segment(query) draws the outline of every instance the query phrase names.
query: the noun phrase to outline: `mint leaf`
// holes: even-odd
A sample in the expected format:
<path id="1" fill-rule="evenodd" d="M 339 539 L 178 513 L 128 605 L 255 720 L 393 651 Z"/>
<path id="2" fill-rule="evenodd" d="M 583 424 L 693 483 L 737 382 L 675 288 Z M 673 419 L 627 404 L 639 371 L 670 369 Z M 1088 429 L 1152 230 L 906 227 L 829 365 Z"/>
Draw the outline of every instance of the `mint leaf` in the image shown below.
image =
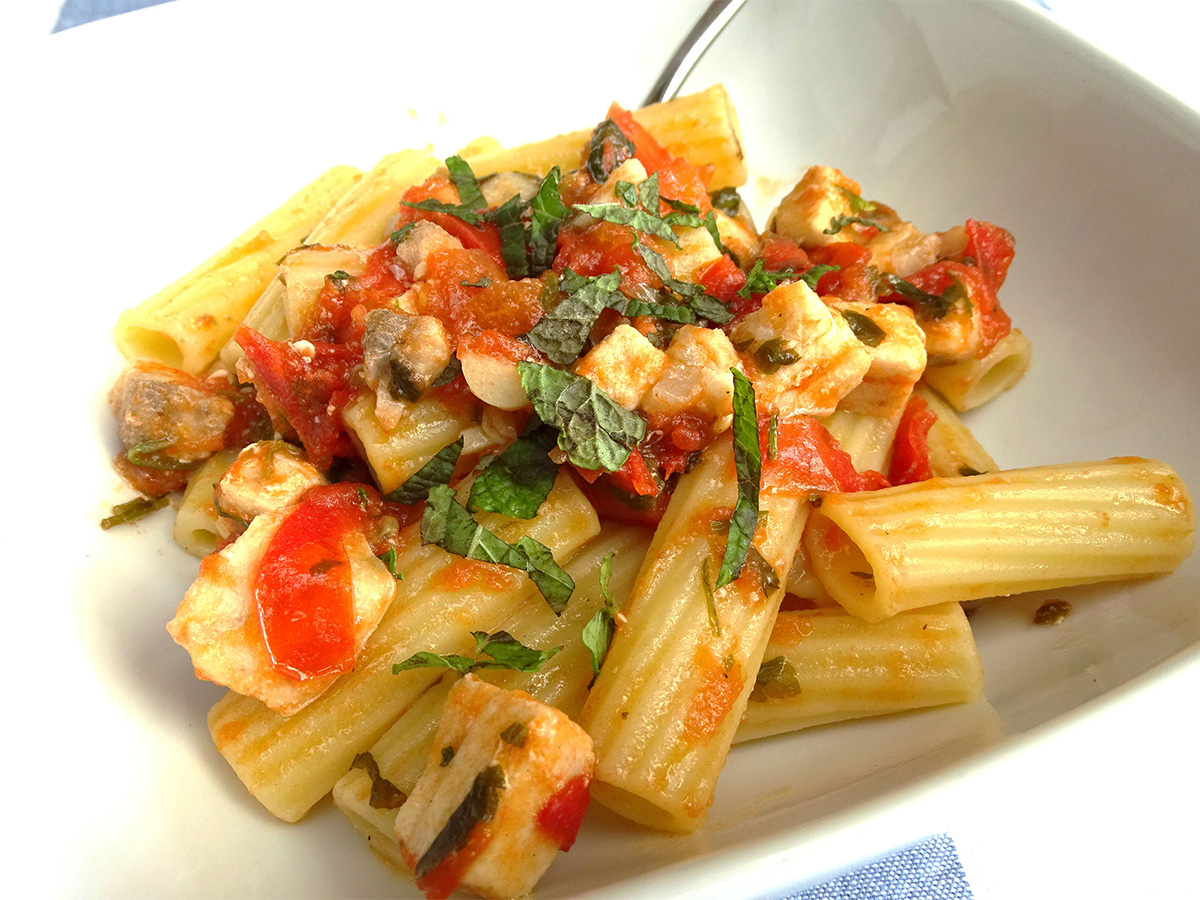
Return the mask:
<path id="1" fill-rule="evenodd" d="M 589 175 L 596 184 L 603 184 L 616 167 L 635 154 L 635 145 L 612 119 L 608 118 L 599 124 L 594 130 L 590 138 L 585 166 Z"/>
<path id="2" fill-rule="evenodd" d="M 491 658 L 490 660 L 481 660 L 474 665 L 474 669 L 506 669 L 522 672 L 534 672 L 539 670 L 541 665 L 564 648 L 560 646 L 549 650 L 541 650 L 528 647 L 504 630 L 491 634 L 481 631 L 472 631 L 477 651 Z"/>
<path id="3" fill-rule="evenodd" d="M 449 668 L 461 673 L 467 673 L 477 662 L 472 658 L 459 655 L 440 655 L 430 651 L 420 651 L 400 663 L 393 664 L 392 673 L 395 674 L 412 669 L 434 667 Z"/>
<path id="4" fill-rule="evenodd" d="M 865 345 L 871 347 L 877 347 L 887 338 L 887 333 L 877 324 L 865 314 L 849 309 L 839 310 L 856 338 Z"/>
<path id="5" fill-rule="evenodd" d="M 401 503 L 407 505 L 415 505 L 428 497 L 430 489 L 436 485 L 445 485 L 449 483 L 464 445 L 463 437 L 460 437 L 457 441 L 443 448 L 420 469 L 396 489 L 385 496 L 386 501 Z"/>
<path id="6" fill-rule="evenodd" d="M 458 503 L 449 485 L 437 485 L 430 489 L 426 508 L 421 520 L 421 534 L 423 542 L 435 544 L 450 552 L 468 559 L 497 563 L 526 572 L 556 614 L 561 613 L 574 588 L 574 581 L 555 561 L 548 547 L 525 535 L 514 545 L 508 543 L 476 522 L 469 511 Z"/>
<path id="7" fill-rule="evenodd" d="M 433 198 L 419 201 L 402 201 L 402 205 L 420 210 L 444 213 L 456 217 L 470 225 L 477 226 L 483 221 L 482 216 L 465 206 L 447 203 Z"/>
<path id="8" fill-rule="evenodd" d="M 952 284 L 940 295 L 926 292 L 911 283 L 891 273 L 883 273 L 882 278 L 893 290 L 911 303 L 918 318 L 925 320 L 942 318 L 951 312 L 961 300 L 969 310 L 971 306 L 968 293 L 960 281 L 954 279 Z"/>
<path id="9" fill-rule="evenodd" d="M 587 379 L 546 365 L 522 361 L 518 365 L 522 386 L 542 421 L 558 430 L 558 445 L 575 465 L 585 469 L 615 471 L 623 466 L 631 451 L 645 437 L 646 423 L 640 416 L 625 409 Z"/>
<path id="10" fill-rule="evenodd" d="M 526 237 L 525 228 L 522 218 L 526 205 L 518 195 L 514 195 L 496 209 L 485 214 L 485 219 L 496 223 L 499 229 L 501 242 L 501 252 L 509 279 L 515 280 L 527 277 L 529 272 L 526 248 Z"/>
<path id="11" fill-rule="evenodd" d="M 452 182 L 458 190 L 462 206 L 469 210 L 477 211 L 486 209 L 487 204 L 472 169 L 468 163 L 456 154 L 444 160 Z"/>
<path id="12" fill-rule="evenodd" d="M 617 196 L 623 202 L 613 203 L 575 205 L 574 209 L 597 219 L 615 224 L 629 226 L 638 231 L 664 238 L 679 247 L 679 241 L 669 223 L 659 216 L 659 202 L 658 177 L 656 172 L 637 186 L 636 199 L 642 208 L 633 205 L 632 185 L 622 182 L 625 186 Z"/>
<path id="13" fill-rule="evenodd" d="M 596 320 L 604 308 L 622 299 L 617 290 L 621 276 L 617 270 L 602 276 L 585 278 L 566 268 L 560 286 L 571 291 L 528 332 L 529 342 L 554 362 L 561 365 L 568 365 L 578 358 Z"/>
<path id="14" fill-rule="evenodd" d="M 615 632 L 616 607 L 609 591 L 609 581 L 611 577 L 611 564 L 614 553 L 610 552 L 602 560 L 600 570 L 600 584 L 603 600 L 603 604 L 585 625 L 582 632 L 582 641 L 589 651 L 594 673 L 598 674 Z"/>
<path id="15" fill-rule="evenodd" d="M 823 230 L 823 234 L 832 235 L 838 234 L 845 226 L 852 224 L 858 224 L 869 227 L 873 227 L 882 232 L 890 231 L 888 227 L 878 222 L 862 217 L 854 215 L 838 215 L 831 218 L 829 227 Z"/>
<path id="16" fill-rule="evenodd" d="M 731 369 L 734 383 L 733 410 L 733 447 L 738 490 L 737 500 L 732 517 L 725 551 L 714 590 L 718 590 L 739 576 L 749 551 L 758 519 L 758 506 L 761 471 L 761 459 L 754 390 L 751 381 L 735 369 Z"/>
<path id="17" fill-rule="evenodd" d="M 771 271 L 765 270 L 761 259 L 758 259 L 747 274 L 747 282 L 738 292 L 739 296 L 749 299 L 752 294 L 766 294 L 781 284 L 796 281 L 801 281 L 814 291 L 820 279 L 826 272 L 839 270 L 840 266 L 830 265 L 814 265 L 800 274 L 788 269 L 781 271 Z"/>
<path id="18" fill-rule="evenodd" d="M 756 677 L 755 687 L 752 691 L 750 699 L 756 702 L 763 702 L 775 699 L 781 699 L 801 693 L 801 687 L 797 673 L 793 665 L 784 656 L 777 656 L 762 663 Z"/>
<path id="19" fill-rule="evenodd" d="M 674 279 L 664 257 L 660 254 L 640 241 L 635 236 L 634 247 L 648 267 L 663 283 L 665 290 L 683 300 L 686 306 L 698 316 L 718 324 L 724 324 L 732 320 L 733 316 L 721 301 L 705 292 L 701 285 Z"/>
<path id="20" fill-rule="evenodd" d="M 557 236 L 562 222 L 571 212 L 561 199 L 560 190 L 561 172 L 555 165 L 543 180 L 537 194 L 530 203 L 531 215 L 529 230 L 529 258 L 532 275 L 537 276 L 551 267 L 557 248 Z"/>
<path id="21" fill-rule="evenodd" d="M 472 484 L 468 508 L 499 513 L 514 518 L 528 519 L 533 518 L 553 487 L 558 467 L 549 457 L 548 452 L 554 445 L 556 439 L 548 429 L 540 429 L 532 434 L 519 439 L 507 448 L 480 472 Z"/>

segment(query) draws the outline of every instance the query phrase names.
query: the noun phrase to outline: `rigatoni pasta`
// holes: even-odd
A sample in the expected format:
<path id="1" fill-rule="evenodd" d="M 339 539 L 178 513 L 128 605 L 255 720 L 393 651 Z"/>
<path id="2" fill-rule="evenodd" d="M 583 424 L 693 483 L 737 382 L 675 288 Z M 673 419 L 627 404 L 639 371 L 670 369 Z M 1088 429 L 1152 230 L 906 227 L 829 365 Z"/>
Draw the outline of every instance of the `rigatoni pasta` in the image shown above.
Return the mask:
<path id="1" fill-rule="evenodd" d="M 244 290 L 218 366 L 213 345 L 187 351 L 187 371 L 135 362 L 113 391 L 123 474 L 144 496 L 108 521 L 132 518 L 172 491 L 182 491 L 176 540 L 205 560 L 170 629 L 202 676 L 234 688 L 209 713 L 216 748 L 269 813 L 294 823 L 328 794 L 372 847 L 434 897 L 450 893 L 470 868 L 473 885 L 530 885 L 555 853 L 573 843 L 590 797 L 646 827 L 683 833 L 701 828 L 733 742 L 855 718 L 977 698 L 983 686 L 979 656 L 960 600 L 1172 571 L 1191 551 L 1196 518 L 1187 490 L 1167 464 L 1132 458 L 1004 471 L 956 414 L 1012 386 L 1028 368 L 1030 344 L 997 301 L 1015 250 L 1012 234 L 980 219 L 928 233 L 830 166 L 812 165 L 758 230 L 734 187 L 747 177 L 735 112 L 721 86 L 631 113 L 615 103 L 594 128 L 508 149 L 482 139 L 440 162 L 421 150 L 390 154 L 367 174 L 356 173 L 305 232 L 280 236 L 251 307 Z M 252 236 L 164 293 L 184 293 L 251 254 Z M 533 842 L 538 864 L 508 872 L 499 850 Z M 164 329 L 192 327 L 170 309 Z"/>

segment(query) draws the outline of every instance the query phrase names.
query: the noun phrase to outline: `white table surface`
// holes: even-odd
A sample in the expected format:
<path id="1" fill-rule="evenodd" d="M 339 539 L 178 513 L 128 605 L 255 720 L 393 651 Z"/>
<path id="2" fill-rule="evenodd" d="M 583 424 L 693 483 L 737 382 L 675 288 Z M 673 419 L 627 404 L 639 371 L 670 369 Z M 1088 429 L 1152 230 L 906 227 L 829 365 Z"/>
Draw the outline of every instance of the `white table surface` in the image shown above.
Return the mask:
<path id="1" fill-rule="evenodd" d="M 1200 796 L 1200 766 L 1195 758 L 1200 741 L 1200 716 L 1195 712 L 1200 691 L 1200 659 L 1193 659 L 1168 680 L 1143 679 L 1100 716 L 1084 712 L 1072 728 L 1062 729 L 1033 752 L 1018 750 L 980 770 L 969 769 L 955 785 L 927 801 L 903 809 L 904 824 L 914 841 L 930 833 L 947 831 L 955 841 L 970 885 L 978 900 L 1035 900 L 1039 898 L 1131 898 L 1200 896 L 1194 864 Z M 1048 0 L 1038 4 L 1081 36 L 1200 111 L 1200 72 L 1193 52 L 1200 29 L 1200 4 L 1187 0 L 1144 0 L 1135 4 L 1105 0 Z M 57 15 L 57 0 L 24 0 L 0 8 L 0 32 L 8 44 L 36 51 L 36 40 L 50 32 Z M 869 826 L 894 830 L 895 822 Z"/>

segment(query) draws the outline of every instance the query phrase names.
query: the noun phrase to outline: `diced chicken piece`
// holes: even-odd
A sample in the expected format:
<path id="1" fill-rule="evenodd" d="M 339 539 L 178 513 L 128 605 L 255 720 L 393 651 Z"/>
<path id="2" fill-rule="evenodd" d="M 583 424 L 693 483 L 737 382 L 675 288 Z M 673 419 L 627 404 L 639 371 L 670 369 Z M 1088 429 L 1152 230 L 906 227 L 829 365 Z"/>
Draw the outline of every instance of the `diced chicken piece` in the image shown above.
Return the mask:
<path id="1" fill-rule="evenodd" d="M 824 166 L 811 166 L 792 190 L 781 200 L 768 225 L 768 230 L 808 247 L 825 245 L 834 241 L 865 242 L 857 239 L 857 231 L 851 227 L 844 228 L 832 235 L 825 232 L 836 227 L 837 217 L 862 216 L 863 212 L 856 210 L 855 198 L 861 198 L 861 185 L 835 168 Z"/>
<path id="2" fill-rule="evenodd" d="M 223 549 L 204 558 L 197 579 L 189 589 L 167 628 L 174 640 L 190 652 L 197 677 L 227 686 L 235 692 L 256 698 L 280 715 L 291 715 L 313 701 L 336 681 L 337 673 L 296 680 L 279 673 L 274 667 L 259 626 L 256 597 L 257 574 L 272 538 L 293 506 L 258 515 L 240 537 Z M 355 655 L 359 654 L 392 600 L 396 581 L 383 562 L 375 557 L 364 534 L 350 530 L 344 542 L 351 573 Z"/>
<path id="3" fill-rule="evenodd" d="M 850 392 L 841 402 L 842 408 L 890 420 L 901 414 L 914 386 L 923 373 L 927 361 L 924 331 L 917 325 L 912 309 L 898 304 L 839 303 L 832 303 L 832 308 L 845 319 L 870 354 L 870 366 L 861 384 Z"/>
<path id="4" fill-rule="evenodd" d="M 723 254 L 717 247 L 707 229 L 702 227 L 676 227 L 675 232 L 680 244 L 679 248 L 667 245 L 663 254 L 673 278 L 687 282 L 695 282 L 697 270 L 721 258 Z"/>
<path id="5" fill-rule="evenodd" d="M 622 322 L 575 364 L 575 373 L 588 379 L 627 410 L 635 410 L 641 403 L 646 394 L 657 382 L 666 364 L 666 354 L 651 343 L 640 331 Z"/>
<path id="6" fill-rule="evenodd" d="M 872 254 L 870 263 L 880 270 L 903 278 L 936 262 L 943 253 L 943 244 L 939 235 L 924 233 L 909 222 L 898 222 L 871 239 L 867 244 Z"/>
<path id="7" fill-rule="evenodd" d="M 142 360 L 129 364 L 110 391 L 109 401 L 117 422 L 118 436 L 125 447 L 142 455 L 168 459 L 186 465 L 203 459 L 223 447 L 227 428 L 234 416 L 234 403 L 227 397 L 223 396 L 210 384 L 185 372 L 154 362 Z"/>
<path id="8" fill-rule="evenodd" d="M 385 309 L 373 309 L 366 313 L 363 343 L 363 377 L 366 384 L 376 392 L 376 417 L 387 431 L 397 426 L 406 409 L 401 401 L 413 402 L 426 392 L 449 365 L 453 350 L 446 328 L 437 318 L 430 316 L 414 316 Z"/>
<path id="9" fill-rule="evenodd" d="M 300 449 L 284 441 L 270 440 L 255 443 L 244 448 L 222 476 L 215 489 L 216 500 L 221 514 L 249 523 L 260 514 L 277 510 L 292 504 L 310 487 L 327 483 L 323 474 L 305 458 Z"/>
<path id="10" fill-rule="evenodd" d="M 734 344 L 743 354 L 747 373 L 753 382 L 759 408 L 783 415 L 803 414 L 821 417 L 831 414 L 841 399 L 859 385 L 871 365 L 871 357 L 863 343 L 856 338 L 846 319 L 830 310 L 804 282 L 793 282 L 776 288 L 764 296 L 762 307 L 738 322 L 731 333 Z"/>
<path id="11" fill-rule="evenodd" d="M 936 318 L 926 317 L 917 320 L 925 335 L 925 344 L 929 365 L 943 365 L 974 357 L 982 345 L 983 335 L 978 307 L 973 304 L 958 302 L 946 314 Z"/>
<path id="12" fill-rule="evenodd" d="M 657 382 L 643 398 L 642 408 L 647 414 L 666 416 L 690 413 L 713 422 L 713 434 L 723 432 L 732 422 L 733 377 L 730 368 L 742 369 L 742 365 L 728 337 L 721 330 L 685 325 L 676 332 L 665 354 L 665 365 Z"/>
<path id="13" fill-rule="evenodd" d="M 416 875 L 418 887 L 430 897 L 444 897 L 459 887 L 489 898 L 513 898 L 527 896 L 560 850 L 570 848 L 587 805 L 596 760 L 590 736 L 563 713 L 519 691 L 502 690 L 467 674 L 452 689 L 434 739 L 427 767 L 396 817 L 395 830 L 402 856 Z"/>
<path id="14" fill-rule="evenodd" d="M 443 250 L 462 249 L 462 243 L 436 224 L 422 220 L 416 222 L 414 227 L 397 246 L 394 265 L 399 267 L 407 278 L 413 280 L 423 280 L 425 273 L 425 262 L 432 253 Z"/>

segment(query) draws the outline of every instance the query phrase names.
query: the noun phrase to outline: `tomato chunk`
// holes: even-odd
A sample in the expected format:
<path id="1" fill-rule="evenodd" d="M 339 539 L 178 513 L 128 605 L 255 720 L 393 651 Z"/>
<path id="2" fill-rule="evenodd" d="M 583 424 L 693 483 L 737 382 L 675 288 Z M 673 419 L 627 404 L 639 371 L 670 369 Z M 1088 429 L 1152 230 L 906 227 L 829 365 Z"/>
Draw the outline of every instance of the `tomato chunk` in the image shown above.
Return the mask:
<path id="1" fill-rule="evenodd" d="M 931 478 L 932 474 L 929 456 L 928 434 L 937 417 L 922 397 L 914 393 L 910 397 L 899 422 L 893 445 L 893 454 L 888 473 L 889 480 L 893 485 L 913 483 Z"/>
<path id="2" fill-rule="evenodd" d="M 848 492 L 886 487 L 888 483 L 880 473 L 872 471 L 858 473 L 851 459 L 825 427 L 813 418 L 801 416 L 779 421 L 777 425 L 777 452 L 773 459 L 769 451 L 770 420 L 760 421 L 760 445 L 763 449 L 762 487 L 764 491 L 785 494 L 800 494 L 813 491 L 828 492 Z"/>
<path id="3" fill-rule="evenodd" d="M 269 544 L 256 576 L 255 597 L 263 638 L 275 671 L 296 681 L 348 671 L 354 664 L 355 627 L 351 570 L 344 544 L 348 532 L 362 530 L 370 515 L 362 500 L 372 496 L 361 485 L 339 484 L 312 488 L 304 494 L 296 508 L 283 520 Z"/>

